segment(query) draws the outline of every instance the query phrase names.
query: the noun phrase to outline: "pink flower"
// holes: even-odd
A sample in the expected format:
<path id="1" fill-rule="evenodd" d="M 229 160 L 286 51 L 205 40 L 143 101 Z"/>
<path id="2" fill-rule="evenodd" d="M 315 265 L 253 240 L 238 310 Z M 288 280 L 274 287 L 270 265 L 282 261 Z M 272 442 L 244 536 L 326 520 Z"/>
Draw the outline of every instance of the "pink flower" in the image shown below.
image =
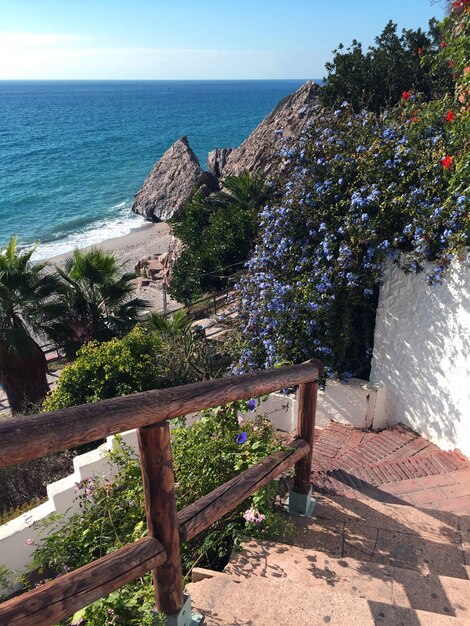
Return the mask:
<path id="1" fill-rule="evenodd" d="M 242 416 L 238 416 L 237 421 L 238 419 L 238 424 L 241 425 L 243 424 L 244 420 Z"/>
<path id="2" fill-rule="evenodd" d="M 265 515 L 260 513 L 259 512 L 258 510 L 253 507 L 252 507 L 246 511 L 243 515 L 244 519 L 248 522 L 258 525 L 265 519 Z"/>

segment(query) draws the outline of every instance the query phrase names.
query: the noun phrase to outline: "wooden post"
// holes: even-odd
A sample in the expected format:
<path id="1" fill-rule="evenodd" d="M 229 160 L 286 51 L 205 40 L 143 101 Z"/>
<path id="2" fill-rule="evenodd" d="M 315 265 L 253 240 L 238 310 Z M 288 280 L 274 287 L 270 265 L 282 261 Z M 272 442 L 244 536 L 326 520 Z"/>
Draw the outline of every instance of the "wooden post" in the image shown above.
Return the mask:
<path id="1" fill-rule="evenodd" d="M 168 313 L 168 309 L 167 290 L 167 286 L 165 280 L 162 285 L 163 308 L 163 314 L 165 317 Z"/>
<path id="2" fill-rule="evenodd" d="M 163 565 L 152 571 L 158 610 L 166 615 L 175 615 L 179 613 L 184 603 L 179 537 L 175 495 L 174 476 L 170 443 L 170 433 L 168 421 L 158 424 L 147 426 L 138 430 L 142 473 L 145 497 L 147 523 L 149 536 L 156 538 L 166 550 L 167 560 Z"/>
<path id="3" fill-rule="evenodd" d="M 297 437 L 301 438 L 309 444 L 310 448 L 310 453 L 295 464 L 294 493 L 305 495 L 309 493 L 311 484 L 310 480 L 311 474 L 312 456 L 314 432 L 317 398 L 318 382 L 307 382 L 299 385 L 298 400 Z"/>

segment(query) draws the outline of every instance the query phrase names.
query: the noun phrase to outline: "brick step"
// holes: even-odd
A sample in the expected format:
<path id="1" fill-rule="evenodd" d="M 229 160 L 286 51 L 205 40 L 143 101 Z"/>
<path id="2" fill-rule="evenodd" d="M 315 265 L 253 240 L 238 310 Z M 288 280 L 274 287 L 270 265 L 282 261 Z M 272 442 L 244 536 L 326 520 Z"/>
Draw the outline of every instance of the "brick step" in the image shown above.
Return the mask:
<path id="1" fill-rule="evenodd" d="M 410 450 L 416 448 L 416 441 L 422 440 L 422 447 L 433 445 L 418 436 L 417 434 L 397 424 L 396 427 L 384 430 L 377 433 L 373 433 L 362 441 L 359 445 L 350 450 L 344 451 L 340 456 L 343 462 L 351 465 L 358 464 L 367 464 L 376 463 L 382 460 L 403 454 L 410 455 L 404 450 Z"/>
<path id="2" fill-rule="evenodd" d="M 243 544 L 241 552 L 234 552 L 224 572 L 234 580 L 247 580 L 256 577 L 286 581 L 298 587 L 313 587 L 322 592 L 330 590 L 375 602 L 457 617 L 470 618 L 470 581 L 451 577 L 431 575 L 423 576 L 416 571 L 362 561 L 351 558 L 332 558 L 324 552 L 305 549 L 284 544 L 252 540 Z"/>
<path id="3" fill-rule="evenodd" d="M 379 486 L 383 484 L 405 480 L 448 473 L 469 468 L 467 460 L 454 453 L 437 450 L 427 455 L 418 455 L 410 459 L 383 461 L 376 463 L 356 465 L 350 462 L 346 462 L 342 459 L 333 460 L 329 468 L 324 468 L 329 476 L 338 480 L 353 488 L 357 488 L 357 478 L 374 486 Z"/>
<path id="4" fill-rule="evenodd" d="M 226 574 L 187 585 L 187 590 L 192 599 L 193 609 L 203 614 L 205 626 L 231 626 L 235 625 L 270 626 L 277 623 L 286 626 L 308 626 L 327 623 L 331 626 L 375 626 L 380 623 L 390 626 L 414 625 L 427 626 L 468 626 L 468 620 L 409 608 L 400 607 L 377 601 L 369 600 L 329 590 L 322 590 L 321 594 L 314 588 L 293 585 L 290 581 L 254 577 L 236 581 Z"/>

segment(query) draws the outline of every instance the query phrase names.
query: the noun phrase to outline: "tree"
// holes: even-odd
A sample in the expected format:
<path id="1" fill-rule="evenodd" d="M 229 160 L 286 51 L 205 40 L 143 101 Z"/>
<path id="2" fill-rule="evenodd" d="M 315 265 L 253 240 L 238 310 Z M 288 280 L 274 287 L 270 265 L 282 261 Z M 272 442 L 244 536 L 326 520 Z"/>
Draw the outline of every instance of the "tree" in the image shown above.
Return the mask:
<path id="1" fill-rule="evenodd" d="M 358 113 L 363 108 L 377 112 L 398 102 L 404 91 L 418 91 L 428 100 L 451 92 L 452 88 L 451 72 L 448 65 L 434 62 L 438 56 L 441 33 L 434 19 L 429 22 L 429 31 L 403 29 L 401 35 L 397 35 L 397 25 L 390 20 L 380 35 L 375 38 L 375 44 L 364 54 L 361 43 L 356 40 L 345 51 L 342 44 L 333 52 L 335 56 L 332 61 L 326 64 L 328 75 L 321 96 L 323 103 L 329 107 L 339 107 L 343 101 L 348 101 Z"/>
<path id="2" fill-rule="evenodd" d="M 46 330 L 47 334 L 55 343 L 63 348 L 69 358 L 73 358 L 79 348 L 91 340 L 106 341 L 114 337 L 122 337 L 137 323 L 139 314 L 148 306 L 145 300 L 132 296 L 134 289 L 133 281 L 135 277 L 135 273 L 123 272 L 123 264 L 119 264 L 114 255 L 98 248 L 87 251 L 75 250 L 72 256 L 67 259 L 64 268 L 56 267 L 59 278 L 57 297 L 47 304 L 46 311 L 49 321 Z"/>
<path id="3" fill-rule="evenodd" d="M 228 177 L 223 181 L 224 189 L 207 197 L 196 193 L 177 214 L 172 220 L 173 231 L 185 246 L 175 263 L 170 284 L 170 292 L 178 301 L 186 303 L 205 292 L 219 289 L 227 286 L 227 277 L 239 270 L 248 256 L 258 229 L 258 213 L 270 194 L 269 189 L 260 178 L 246 172 L 241 175 Z"/>
<path id="4" fill-rule="evenodd" d="M 43 307 L 57 286 L 55 278 L 50 274 L 44 274 L 45 263 L 31 264 L 31 257 L 35 248 L 22 252 L 16 251 L 17 237 L 11 237 L 5 250 L 0 250 L 0 381 L 4 386 L 12 412 L 20 413 L 26 404 L 35 404 L 42 401 L 48 390 L 47 375 L 47 363 L 43 352 L 36 340 L 41 333 L 43 312 Z"/>

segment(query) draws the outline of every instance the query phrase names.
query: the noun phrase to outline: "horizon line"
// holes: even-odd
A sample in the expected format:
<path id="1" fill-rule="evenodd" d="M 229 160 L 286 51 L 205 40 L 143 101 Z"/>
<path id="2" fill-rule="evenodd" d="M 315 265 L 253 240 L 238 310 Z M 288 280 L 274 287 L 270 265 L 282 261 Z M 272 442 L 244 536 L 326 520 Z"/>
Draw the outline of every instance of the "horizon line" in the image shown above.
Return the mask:
<path id="1" fill-rule="evenodd" d="M 303 81 L 305 82 L 309 80 L 314 81 L 324 81 L 324 78 L 180 78 L 176 79 L 164 78 L 33 78 L 0 78 L 0 82 L 183 82 L 207 82 L 224 81 L 228 82 L 245 81 Z"/>

